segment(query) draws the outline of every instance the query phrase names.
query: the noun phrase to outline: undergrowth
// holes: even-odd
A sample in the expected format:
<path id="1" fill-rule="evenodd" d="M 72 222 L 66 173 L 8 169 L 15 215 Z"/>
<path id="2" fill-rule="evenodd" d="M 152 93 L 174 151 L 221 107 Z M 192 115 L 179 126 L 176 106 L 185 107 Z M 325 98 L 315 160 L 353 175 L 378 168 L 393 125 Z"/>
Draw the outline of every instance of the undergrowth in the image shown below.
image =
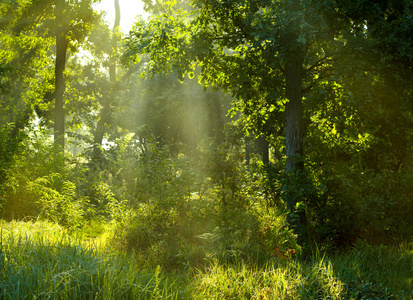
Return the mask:
<path id="1" fill-rule="evenodd" d="M 72 235 L 60 226 L 43 221 L 1 223 L 0 282 L 0 299 L 261 299 L 413 299 L 413 245 L 405 243 L 398 247 L 382 246 L 372 246 L 360 240 L 347 253 L 325 254 L 316 251 L 310 259 L 279 257 L 268 259 L 264 265 L 250 261 L 246 262 L 241 258 L 225 262 L 216 258 L 212 258 L 205 262 L 205 268 L 199 269 L 178 268 L 174 270 L 166 270 L 158 266 L 144 265 L 145 256 L 127 255 L 111 248 L 109 243 L 100 238 L 83 239 Z"/>

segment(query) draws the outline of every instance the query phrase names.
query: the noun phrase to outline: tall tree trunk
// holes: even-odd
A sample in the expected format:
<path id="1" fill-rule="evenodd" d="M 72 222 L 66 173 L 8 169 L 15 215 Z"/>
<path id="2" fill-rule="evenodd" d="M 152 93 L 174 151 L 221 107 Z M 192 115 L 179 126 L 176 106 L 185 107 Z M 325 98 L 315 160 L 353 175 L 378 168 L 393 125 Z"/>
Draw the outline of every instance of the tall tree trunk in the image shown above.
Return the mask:
<path id="1" fill-rule="evenodd" d="M 287 161 L 286 163 L 287 185 L 286 202 L 287 208 L 290 212 L 286 220 L 296 233 L 300 233 L 306 223 L 305 210 L 296 211 L 296 204 L 304 200 L 300 198 L 301 196 L 299 182 L 297 182 L 298 177 L 304 168 L 302 145 L 302 120 L 303 116 L 302 109 L 302 97 L 301 76 L 302 64 L 300 60 L 296 59 L 286 64 L 285 74 L 286 76 L 286 96 L 288 100 L 285 109 L 286 146 Z"/>
<path id="2" fill-rule="evenodd" d="M 64 151 L 65 143 L 65 119 L 64 102 L 65 82 L 64 73 L 66 61 L 66 54 L 68 43 L 66 39 L 64 24 L 64 18 L 65 0 L 56 0 L 56 19 L 59 25 L 57 30 L 56 37 L 56 50 L 55 73 L 55 100 L 54 123 L 54 145 L 60 147 L 60 151 Z"/>
<path id="3" fill-rule="evenodd" d="M 287 101 L 285 108 L 286 151 L 287 160 L 286 165 L 286 191 L 285 200 L 289 213 L 287 216 L 287 222 L 290 228 L 292 228 L 297 236 L 298 243 L 302 244 L 307 235 L 306 228 L 306 214 L 303 207 L 297 207 L 297 203 L 304 203 L 305 198 L 301 190 L 301 184 L 303 179 L 304 162 L 303 158 L 302 137 L 303 110 L 302 107 L 302 75 L 305 46 L 298 42 L 291 46 L 286 58 L 285 73 L 286 86 L 285 90 Z M 290 41 L 297 41 L 301 31 L 301 29 L 296 21 L 292 21 L 288 26 L 288 32 L 286 38 Z M 286 10 L 293 15 L 299 15 L 303 9 L 301 0 L 292 0 L 287 2 Z"/>
<path id="4" fill-rule="evenodd" d="M 120 9 L 119 0 L 114 0 L 115 12 L 115 20 L 113 28 L 113 34 L 111 42 L 112 50 L 112 54 L 110 58 L 111 63 L 110 61 L 109 70 L 110 80 L 112 83 L 116 82 L 116 59 L 117 61 L 116 54 L 116 50 L 118 42 L 118 34 L 120 23 L 120 17 L 121 17 L 120 13 Z"/>
<path id="5" fill-rule="evenodd" d="M 249 137 L 245 137 L 245 154 L 246 166 L 248 167 L 250 166 L 251 150 L 252 152 L 251 146 L 251 142 L 252 142 L 250 137 L 248 136 Z"/>
<path id="6" fill-rule="evenodd" d="M 101 149 L 103 142 L 103 138 L 108 124 L 111 120 L 111 100 L 112 94 L 111 92 L 103 96 L 102 107 L 99 120 L 97 124 L 96 129 L 94 136 L 94 159 L 95 161 L 99 160 L 101 154 Z M 115 20 L 112 32 L 113 34 L 111 42 L 112 52 L 110 57 L 109 72 L 109 79 L 111 84 L 116 83 L 116 51 L 118 40 L 118 32 L 120 24 L 120 9 L 119 0 L 114 0 L 115 12 Z"/>
<path id="7" fill-rule="evenodd" d="M 269 164 L 269 144 L 266 138 L 266 136 L 267 135 L 263 134 L 258 138 L 258 143 L 260 154 L 262 155 L 262 159 L 264 166 L 268 166 Z"/>

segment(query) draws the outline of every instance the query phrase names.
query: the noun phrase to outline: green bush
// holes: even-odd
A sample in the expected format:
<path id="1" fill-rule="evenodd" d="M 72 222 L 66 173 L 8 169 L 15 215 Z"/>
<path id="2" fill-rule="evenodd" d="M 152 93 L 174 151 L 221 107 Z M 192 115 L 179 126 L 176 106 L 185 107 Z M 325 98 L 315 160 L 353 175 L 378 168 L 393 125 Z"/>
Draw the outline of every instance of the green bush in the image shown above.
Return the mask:
<path id="1" fill-rule="evenodd" d="M 323 173 L 326 177 L 317 179 L 322 182 L 323 189 L 318 194 L 314 193 L 310 203 L 311 219 L 316 229 L 319 241 L 326 243 L 331 243 L 337 246 L 344 246 L 351 245 L 359 238 L 366 239 L 373 243 L 392 243 L 396 240 L 401 241 L 413 235 L 411 216 L 413 212 L 413 205 L 411 195 L 413 194 L 412 185 L 413 179 L 411 171 L 407 168 L 397 172 L 392 172 L 384 170 L 380 172 L 375 172 L 358 169 L 349 169 L 344 165 L 336 165 L 337 170 L 331 170 L 329 174 Z"/>
<path id="2" fill-rule="evenodd" d="M 14 124 L 9 123 L 7 124 L 1 124 L 0 127 L 0 214 L 2 215 L 4 211 L 7 200 L 6 194 L 9 183 L 8 184 L 7 174 L 9 169 L 12 165 L 15 157 L 20 150 L 20 144 L 23 133 L 13 137 L 12 133 L 14 128 Z"/>
<path id="3" fill-rule="evenodd" d="M 262 189 L 257 185 L 254 177 L 247 171 L 238 147 L 224 145 L 201 148 L 190 157 L 184 154 L 172 155 L 167 148 L 152 144 L 145 147 L 146 151 L 138 154 L 133 179 L 136 183 L 136 198 L 128 201 L 127 218 L 115 222 L 114 229 L 115 243 L 128 251 L 142 255 L 147 263 L 153 266 L 159 264 L 169 268 L 184 268 L 205 264 L 205 259 L 217 258 L 221 261 L 236 261 L 240 259 L 251 261 L 263 261 L 271 256 L 290 257 L 299 255 L 301 251 L 292 232 L 286 228 L 284 215 L 275 213 L 277 207 L 271 207 L 271 211 Z"/>
<path id="4" fill-rule="evenodd" d="M 88 207 L 88 202 L 87 198 L 82 197 L 78 187 L 80 182 L 84 181 L 84 174 L 85 170 L 83 166 L 76 158 L 66 157 L 56 151 L 53 145 L 50 141 L 47 132 L 34 132 L 32 135 L 23 141 L 24 148 L 19 156 L 15 158 L 14 162 L 11 167 L 7 170 L 7 182 L 5 196 L 6 201 L 4 205 L 4 217 L 9 220 L 13 219 L 34 218 L 43 217 L 55 221 L 64 226 L 78 226 L 84 217 L 84 213 Z"/>
<path id="5" fill-rule="evenodd" d="M 83 220 L 84 207 L 87 203 L 86 199 L 76 199 L 76 185 L 69 181 L 62 181 L 60 191 L 53 187 L 57 185 L 55 182 L 60 180 L 61 175 L 57 173 L 38 178 L 33 181 L 28 183 L 27 188 L 29 192 L 33 193 L 35 199 L 35 202 L 41 210 L 37 218 L 46 219 L 66 227 L 73 228 L 80 226 Z"/>

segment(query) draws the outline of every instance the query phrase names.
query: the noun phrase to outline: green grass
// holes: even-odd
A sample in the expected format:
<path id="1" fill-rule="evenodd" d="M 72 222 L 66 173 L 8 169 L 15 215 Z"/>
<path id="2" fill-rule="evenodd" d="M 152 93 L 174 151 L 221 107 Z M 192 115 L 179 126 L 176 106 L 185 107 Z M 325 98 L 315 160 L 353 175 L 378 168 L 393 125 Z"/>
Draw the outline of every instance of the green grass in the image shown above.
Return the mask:
<path id="1" fill-rule="evenodd" d="M 406 244 L 398 247 L 370 246 L 362 242 L 357 243 L 353 249 L 343 254 L 324 255 L 316 253 L 310 261 L 279 259 L 269 260 L 264 266 L 240 261 L 236 263 L 220 263 L 216 260 L 212 261 L 201 270 L 165 270 L 160 267 L 144 267 L 143 257 L 127 256 L 113 249 L 101 239 L 85 240 L 74 238 L 66 231 L 57 225 L 45 222 L 1 222 L 0 281 L 0 299 L 261 299 L 413 299 L 413 254 L 412 245 Z"/>
<path id="2" fill-rule="evenodd" d="M 178 293 L 172 289 L 173 284 L 164 279 L 160 268 L 153 270 L 144 270 L 136 267 L 134 258 L 118 254 L 103 244 L 86 243 L 80 240 L 73 240 L 66 231 L 56 225 L 42 222 L 32 223 L 13 223 L 2 223 L 1 234 L 2 234 L 0 295 L 0 299 L 174 299 L 178 298 Z"/>
<path id="3" fill-rule="evenodd" d="M 285 260 L 274 260 L 267 263 L 264 267 L 248 266 L 242 262 L 234 265 L 221 265 L 215 262 L 207 272 L 201 273 L 196 276 L 196 288 L 194 294 L 194 299 L 342 299 L 413 299 L 413 253 L 411 249 L 405 248 L 397 249 L 393 248 L 383 251 L 378 247 L 372 249 L 372 254 L 362 254 L 356 249 L 345 255 L 333 255 L 328 258 L 324 256 L 316 255 L 311 261 Z"/>

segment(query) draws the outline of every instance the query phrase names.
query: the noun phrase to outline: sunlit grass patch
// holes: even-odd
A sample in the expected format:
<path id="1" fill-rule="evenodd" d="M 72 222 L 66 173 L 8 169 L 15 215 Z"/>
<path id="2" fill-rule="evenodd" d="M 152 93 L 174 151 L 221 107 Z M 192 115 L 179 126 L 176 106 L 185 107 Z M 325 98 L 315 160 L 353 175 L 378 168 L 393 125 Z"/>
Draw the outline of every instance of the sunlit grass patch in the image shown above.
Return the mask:
<path id="1" fill-rule="evenodd" d="M 79 234 L 76 239 L 60 226 L 51 223 L 38 221 L 34 223 L 28 222 L 2 222 L 0 230 L 1 234 L 0 271 L 0 299 L 251 299 L 413 299 L 413 254 L 412 245 L 406 244 L 399 247 L 373 246 L 360 242 L 347 252 L 326 255 L 317 252 L 307 260 L 296 258 L 276 258 L 268 260 L 264 265 L 259 262 L 246 261 L 241 258 L 226 260 L 210 257 L 207 263 L 196 272 L 196 266 L 166 270 L 160 267 L 145 263 L 146 257 L 141 255 L 127 254 L 111 247 L 100 238 L 82 240 Z"/>
<path id="2" fill-rule="evenodd" d="M 302 265 L 296 261 L 292 260 L 288 261 L 276 261 L 273 263 L 269 263 L 264 267 L 252 267 L 242 263 L 235 265 L 229 265 L 225 266 L 214 263 L 207 272 L 198 274 L 197 279 L 197 286 L 194 290 L 194 299 L 205 297 L 205 299 L 341 299 L 345 289 L 344 285 L 334 274 L 331 265 L 321 260 L 319 265 L 307 266 Z"/>
<path id="3" fill-rule="evenodd" d="M 244 262 L 240 262 L 236 264 L 221 264 L 216 261 L 205 271 L 197 273 L 193 287 L 193 299 L 346 299 L 413 299 L 413 287 L 412 282 L 413 274 L 412 251 L 405 247 L 401 249 L 380 247 L 371 247 L 371 256 L 361 255 L 356 249 L 348 253 L 328 256 L 317 254 L 309 261 L 302 261 L 294 259 L 278 259 L 270 261 L 264 266 L 253 266 Z"/>
<path id="4" fill-rule="evenodd" d="M 5 299 L 23 299 L 28 298 L 55 299 L 174 299 L 178 296 L 172 289 L 172 283 L 167 281 L 162 274 L 160 268 L 149 271 L 136 268 L 135 257 L 127 257 L 103 247 L 86 246 L 81 240 L 74 240 L 62 229 L 58 226 L 43 222 L 29 223 L 3 222 L 1 230 L 2 234 L 1 252 L 0 289 L 0 298 Z"/>

